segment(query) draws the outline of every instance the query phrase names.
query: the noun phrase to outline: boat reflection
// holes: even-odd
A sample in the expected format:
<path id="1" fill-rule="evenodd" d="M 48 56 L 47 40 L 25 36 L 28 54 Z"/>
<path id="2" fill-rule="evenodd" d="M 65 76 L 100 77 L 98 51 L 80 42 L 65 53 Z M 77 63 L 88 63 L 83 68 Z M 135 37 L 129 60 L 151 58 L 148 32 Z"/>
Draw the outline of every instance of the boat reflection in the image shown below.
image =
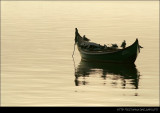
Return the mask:
<path id="1" fill-rule="evenodd" d="M 131 88 L 138 89 L 139 78 L 140 74 L 138 70 L 136 69 L 136 65 L 134 64 L 130 65 L 118 64 L 104 63 L 92 62 L 88 62 L 81 60 L 81 61 L 78 66 L 75 70 L 75 84 L 76 86 L 83 85 L 87 85 L 88 83 L 85 78 L 88 77 L 90 77 L 96 73 L 97 74 L 101 76 L 99 77 L 104 78 L 101 80 L 105 80 L 108 81 L 108 79 L 113 81 L 115 81 L 110 84 L 114 85 L 115 83 L 115 86 L 120 79 L 121 83 L 121 87 L 124 88 L 128 88 L 127 85 L 128 83 Z M 83 78 L 83 80 L 78 79 L 80 78 Z"/>

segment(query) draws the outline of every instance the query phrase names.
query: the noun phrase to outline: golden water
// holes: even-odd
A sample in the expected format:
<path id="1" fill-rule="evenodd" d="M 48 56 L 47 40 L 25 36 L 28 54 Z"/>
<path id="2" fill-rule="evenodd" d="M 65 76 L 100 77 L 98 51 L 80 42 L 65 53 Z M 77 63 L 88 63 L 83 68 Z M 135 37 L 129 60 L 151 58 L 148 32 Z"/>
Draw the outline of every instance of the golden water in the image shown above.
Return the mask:
<path id="1" fill-rule="evenodd" d="M 4 106 L 159 106 L 159 1 L 92 1 L 94 2 L 86 1 L 18 1 L 2 1 L 1 4 L 1 105 Z M 75 75 L 74 63 L 72 57 L 73 47 L 74 43 L 75 27 L 77 27 L 81 35 L 85 35 L 93 41 L 102 44 L 107 43 L 105 44 L 117 43 L 119 46 L 123 40 L 126 40 L 127 46 L 131 45 L 138 37 L 140 45 L 144 47 L 141 51 L 135 63 L 137 69 L 140 75 L 136 80 L 137 80 L 136 84 L 137 88 L 135 88 L 135 84 L 132 79 L 125 79 L 125 86 L 123 85 L 123 76 L 108 73 L 106 77 L 102 77 L 102 73 L 103 69 L 99 68 L 90 69 L 89 76 L 79 76 L 76 80 Z M 78 68 L 81 58 L 76 47 L 75 56 L 74 54 L 76 68 Z M 79 86 L 75 86 L 77 82 Z"/>

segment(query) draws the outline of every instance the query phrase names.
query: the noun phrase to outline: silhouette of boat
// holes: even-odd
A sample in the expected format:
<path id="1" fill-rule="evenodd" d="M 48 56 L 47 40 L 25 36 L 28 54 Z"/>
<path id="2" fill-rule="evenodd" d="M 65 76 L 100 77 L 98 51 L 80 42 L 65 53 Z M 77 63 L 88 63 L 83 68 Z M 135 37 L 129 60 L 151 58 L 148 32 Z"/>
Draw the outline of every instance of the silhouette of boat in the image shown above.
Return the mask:
<path id="1" fill-rule="evenodd" d="M 89 61 L 107 62 L 118 63 L 134 63 L 140 51 L 141 46 L 139 44 L 138 39 L 131 45 L 125 48 L 121 49 L 120 49 L 113 47 L 106 47 L 106 45 L 102 46 L 99 44 L 93 43 L 95 42 L 90 42 L 90 40 L 84 36 L 85 37 L 81 37 L 79 33 L 78 34 L 78 30 L 76 27 L 75 32 L 75 43 L 77 46 L 81 56 L 82 60 Z"/>
<path id="2" fill-rule="evenodd" d="M 75 74 L 76 79 L 75 80 L 75 84 L 76 86 L 80 85 L 80 81 L 77 79 L 80 77 L 88 77 L 94 73 L 98 73 L 100 74 L 102 78 L 106 79 L 107 77 L 107 75 L 111 75 L 114 79 L 114 80 L 118 80 L 120 79 L 124 82 L 123 86 L 127 85 L 126 84 L 125 80 L 129 80 L 131 85 L 134 86 L 135 89 L 138 89 L 138 85 L 140 73 L 136 68 L 136 65 L 134 64 L 126 65 L 128 64 L 121 64 L 107 63 L 93 62 L 89 62 L 82 60 L 81 61 L 76 69 Z"/>

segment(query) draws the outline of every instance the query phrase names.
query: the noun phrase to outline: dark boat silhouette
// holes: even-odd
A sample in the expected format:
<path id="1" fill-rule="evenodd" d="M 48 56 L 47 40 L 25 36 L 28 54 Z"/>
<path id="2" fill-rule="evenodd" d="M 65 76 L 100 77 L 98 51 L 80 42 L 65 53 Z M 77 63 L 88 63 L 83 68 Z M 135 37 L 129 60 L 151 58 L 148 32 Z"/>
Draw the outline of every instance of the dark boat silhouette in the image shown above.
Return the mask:
<path id="1" fill-rule="evenodd" d="M 125 84 L 121 84 L 125 87 L 126 83 L 125 82 L 126 80 L 130 80 L 130 84 L 136 89 L 138 89 L 138 85 L 140 73 L 139 72 L 136 68 L 136 65 L 134 64 L 126 65 L 128 64 L 121 64 L 107 63 L 93 62 L 89 62 L 82 60 L 81 61 L 75 71 L 75 84 L 76 86 L 81 85 L 79 79 L 77 78 L 82 77 L 88 77 L 92 76 L 93 73 L 96 73 L 97 70 L 101 70 L 97 73 L 102 73 L 100 74 L 102 78 L 106 79 L 107 77 L 107 75 L 112 75 L 115 80 L 119 80 L 120 79 Z M 88 81 L 83 81 L 84 86 L 86 84 L 84 83 Z"/>
<path id="2" fill-rule="evenodd" d="M 141 47 L 139 44 L 138 39 L 131 45 L 123 49 L 119 49 L 108 47 L 105 48 L 99 44 L 97 44 L 93 42 L 88 42 L 90 41 L 89 39 L 85 37 L 81 37 L 79 33 L 78 34 L 78 30 L 76 27 L 75 36 L 75 43 L 77 46 L 81 56 L 82 60 L 89 61 L 107 62 L 118 63 L 134 63 L 140 51 L 140 47 Z"/>

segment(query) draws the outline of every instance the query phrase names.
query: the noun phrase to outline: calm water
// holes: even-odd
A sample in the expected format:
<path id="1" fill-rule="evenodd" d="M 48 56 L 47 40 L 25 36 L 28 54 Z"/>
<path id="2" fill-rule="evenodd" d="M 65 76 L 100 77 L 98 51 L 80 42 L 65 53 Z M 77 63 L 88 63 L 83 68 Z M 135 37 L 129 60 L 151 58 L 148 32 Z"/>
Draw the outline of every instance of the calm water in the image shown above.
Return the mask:
<path id="1" fill-rule="evenodd" d="M 16 2 L 2 1 L 1 4 L 1 36 L 2 34 L 1 43 L 1 102 L 2 106 L 159 106 L 159 1 L 139 1 L 141 2 L 135 1 L 114 1 L 116 2 L 106 1 L 83 2 L 77 1 L 73 2 L 69 1 L 28 1 Z M 134 66 L 129 67 L 109 64 L 91 63 L 83 62 L 76 47 L 74 58 L 75 62 L 73 62 L 72 56 L 74 41 L 75 27 L 78 27 L 80 35 L 85 35 L 93 41 L 102 44 L 106 44 L 117 43 L 119 46 L 123 40 L 126 40 L 127 46 L 132 44 L 138 37 L 140 45 L 144 47 L 141 51 L 136 61 Z"/>

